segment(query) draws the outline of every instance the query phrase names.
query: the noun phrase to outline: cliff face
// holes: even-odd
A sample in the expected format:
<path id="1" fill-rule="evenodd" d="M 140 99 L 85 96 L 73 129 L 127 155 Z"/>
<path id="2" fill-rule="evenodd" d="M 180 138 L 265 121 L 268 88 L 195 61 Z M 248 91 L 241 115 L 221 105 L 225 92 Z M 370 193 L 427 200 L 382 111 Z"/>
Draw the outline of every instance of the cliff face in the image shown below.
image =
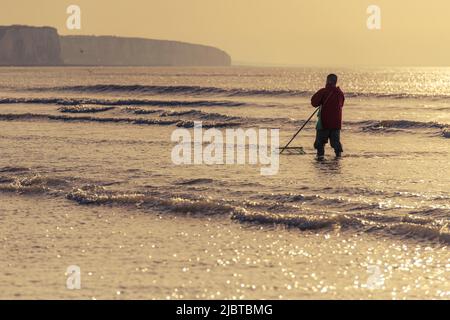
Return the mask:
<path id="1" fill-rule="evenodd" d="M 0 26 L 0 65 L 16 66 L 51 65 L 62 65 L 59 36 L 56 29 L 49 27 L 9 26 L 5 27 Z"/>
<path id="2" fill-rule="evenodd" d="M 62 55 L 62 59 L 66 65 L 86 65 L 93 66 L 97 65 L 108 66 L 229 66 L 231 63 L 231 57 L 226 53 L 216 48 L 206 46 L 170 41 L 142 39 L 138 38 L 125 38 L 109 36 L 60 36 Z"/>
<path id="3" fill-rule="evenodd" d="M 230 56 L 225 52 L 213 47 L 172 41 L 156 40 L 133 38 L 125 38 L 109 36 L 59 36 L 56 29 L 49 27 L 16 26 L 0 26 L 0 66 L 52 66 L 56 65 L 93 66 L 228 66 L 232 63 Z"/>

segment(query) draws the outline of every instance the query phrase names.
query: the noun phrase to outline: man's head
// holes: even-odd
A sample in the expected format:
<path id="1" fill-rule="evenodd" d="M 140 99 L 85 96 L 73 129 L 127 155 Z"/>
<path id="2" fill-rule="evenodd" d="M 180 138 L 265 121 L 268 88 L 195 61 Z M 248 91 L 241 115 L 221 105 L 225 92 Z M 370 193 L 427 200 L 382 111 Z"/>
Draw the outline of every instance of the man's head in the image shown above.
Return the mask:
<path id="1" fill-rule="evenodd" d="M 329 85 L 334 85 L 334 87 L 337 83 L 338 78 L 336 74 L 329 74 L 327 77 L 326 84 Z"/>

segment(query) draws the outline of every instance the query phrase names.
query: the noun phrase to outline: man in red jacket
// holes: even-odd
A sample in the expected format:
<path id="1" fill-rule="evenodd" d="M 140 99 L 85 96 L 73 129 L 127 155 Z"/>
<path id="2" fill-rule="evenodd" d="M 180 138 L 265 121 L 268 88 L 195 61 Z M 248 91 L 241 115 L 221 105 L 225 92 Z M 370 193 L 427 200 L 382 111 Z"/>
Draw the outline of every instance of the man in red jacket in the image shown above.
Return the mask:
<path id="1" fill-rule="evenodd" d="M 317 150 L 317 156 L 319 160 L 323 159 L 325 151 L 324 147 L 327 143 L 329 138 L 331 146 L 335 149 L 336 158 L 341 156 L 343 149 L 340 139 L 340 132 L 342 125 L 342 111 L 345 99 L 344 95 L 340 88 L 336 86 L 338 77 L 334 74 L 331 74 L 327 76 L 326 86 L 315 93 L 311 99 L 311 103 L 313 107 L 321 107 L 318 115 L 319 119 L 316 128 L 316 139 L 313 147 Z"/>

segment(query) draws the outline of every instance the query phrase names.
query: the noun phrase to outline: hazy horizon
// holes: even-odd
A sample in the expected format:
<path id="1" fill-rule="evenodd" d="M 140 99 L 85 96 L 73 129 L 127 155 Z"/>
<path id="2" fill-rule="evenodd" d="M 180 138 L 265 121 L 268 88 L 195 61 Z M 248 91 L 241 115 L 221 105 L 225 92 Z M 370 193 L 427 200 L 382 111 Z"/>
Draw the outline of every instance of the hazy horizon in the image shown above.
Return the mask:
<path id="1" fill-rule="evenodd" d="M 431 0 L 427 2 L 411 3 L 405 0 L 393 2 L 386 0 L 351 0 L 337 4 L 330 0 L 313 1 L 309 0 L 258 1 L 250 0 L 239 2 L 235 0 L 221 1 L 193 0 L 189 1 L 131 0 L 125 3 L 111 3 L 104 0 L 93 1 L 81 0 L 74 1 L 62 0 L 57 2 L 53 0 L 30 1 L 24 0 L 2 0 L 1 20 L 3 25 L 17 24 L 55 27 L 61 35 L 107 35 L 179 41 L 213 46 L 222 49 L 232 56 L 233 65 L 301 66 L 450 66 L 450 60 L 446 53 L 450 48 L 450 44 L 441 40 L 450 30 L 450 23 L 446 18 L 450 3 L 443 0 Z M 74 3 L 81 7 L 82 30 L 66 29 L 67 7 Z M 366 25 L 369 16 L 367 9 L 369 5 L 378 5 L 381 10 L 381 30 L 369 30 Z"/>

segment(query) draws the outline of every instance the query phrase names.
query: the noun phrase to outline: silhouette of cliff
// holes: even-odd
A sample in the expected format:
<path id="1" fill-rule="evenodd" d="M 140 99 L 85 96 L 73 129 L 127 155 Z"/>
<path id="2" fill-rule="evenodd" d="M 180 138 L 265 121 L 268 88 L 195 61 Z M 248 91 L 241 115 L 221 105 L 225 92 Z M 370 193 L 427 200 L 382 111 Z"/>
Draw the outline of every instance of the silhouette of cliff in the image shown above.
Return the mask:
<path id="1" fill-rule="evenodd" d="M 49 27 L 33 27 L 17 25 L 6 27 L 0 25 L 0 65 L 17 66 L 50 65 L 61 65 L 62 63 L 59 37 L 56 29 Z"/>
<path id="2" fill-rule="evenodd" d="M 225 52 L 213 47 L 172 41 L 143 39 L 139 38 L 128 38 L 108 36 L 60 36 L 62 52 L 62 57 L 65 64 L 70 65 L 93 65 L 116 66 L 229 66 L 231 63 L 231 57 Z"/>
<path id="3" fill-rule="evenodd" d="M 107 36 L 59 36 L 55 28 L 47 27 L 37 27 L 15 25 L 11 26 L 0 26 L 0 65 L 7 66 L 52 66 L 56 65 L 89 66 L 228 66 L 232 63 L 230 56 L 225 52 L 214 47 L 173 41 Z"/>

